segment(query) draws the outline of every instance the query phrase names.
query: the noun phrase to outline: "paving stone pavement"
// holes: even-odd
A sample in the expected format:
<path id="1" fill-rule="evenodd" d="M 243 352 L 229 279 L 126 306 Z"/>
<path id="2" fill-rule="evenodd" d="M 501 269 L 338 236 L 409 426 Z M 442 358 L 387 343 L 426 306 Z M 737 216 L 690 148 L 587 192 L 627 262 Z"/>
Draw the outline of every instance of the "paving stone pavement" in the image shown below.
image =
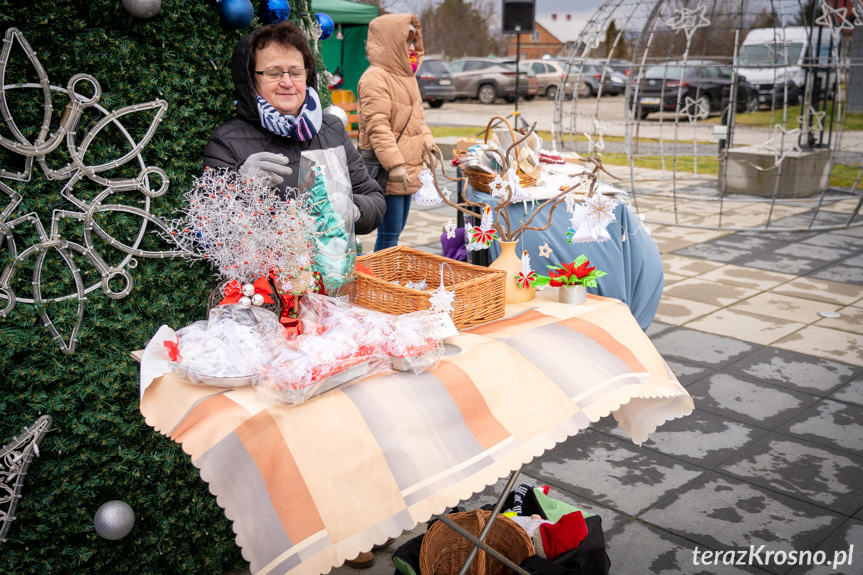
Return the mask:
<path id="1" fill-rule="evenodd" d="M 633 444 L 609 416 L 522 468 L 520 482 L 550 486 L 550 495 L 601 516 L 613 574 L 863 574 L 863 229 L 816 232 L 730 232 L 659 226 L 651 232 L 663 257 L 665 287 L 659 309 L 647 333 L 696 403 L 693 415 L 663 424 L 641 447 Z M 455 214 L 451 207 L 413 208 L 401 243 L 439 255 L 442 228 Z M 425 531 L 423 524 L 397 538 L 393 547 L 375 551 L 376 564 L 365 572 L 371 575 L 394 573 L 391 555 L 397 545 Z M 460 505 L 467 510 L 494 501 L 506 483 L 505 478 Z M 373 251 L 373 234 L 359 238 L 366 252 Z M 355 570 L 344 566 L 333 570 L 336 575 L 351 575 Z M 728 565 L 742 555 L 754 565 Z M 823 558 L 830 565 L 797 564 Z M 819 312 L 838 312 L 839 318 L 824 318 Z M 805 213 L 787 218 L 807 222 Z"/>

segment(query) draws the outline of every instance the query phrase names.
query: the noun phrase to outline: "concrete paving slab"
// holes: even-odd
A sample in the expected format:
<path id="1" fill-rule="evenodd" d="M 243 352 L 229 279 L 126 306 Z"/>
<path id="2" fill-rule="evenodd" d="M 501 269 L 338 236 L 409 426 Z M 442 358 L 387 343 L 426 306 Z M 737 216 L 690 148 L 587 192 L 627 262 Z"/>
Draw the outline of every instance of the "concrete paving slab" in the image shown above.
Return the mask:
<path id="1" fill-rule="evenodd" d="M 711 314 L 706 315 L 687 323 L 686 327 L 710 333 L 719 334 L 732 338 L 750 342 L 755 344 L 768 345 L 804 327 L 802 323 L 741 311 L 730 308 L 723 308 Z"/>
<path id="2" fill-rule="evenodd" d="M 763 291 L 768 290 L 795 279 L 795 275 L 773 272 L 729 264 L 698 276 L 699 279 Z"/>
<path id="3" fill-rule="evenodd" d="M 821 565 L 810 564 L 807 557 L 806 564 L 801 562 L 791 570 L 789 575 L 823 575 L 841 573 L 845 574 L 860 573 L 863 562 L 863 522 L 856 519 L 850 519 L 844 524 L 823 543 L 818 548 L 825 553 L 825 563 Z"/>
<path id="4" fill-rule="evenodd" d="M 665 359 L 667 364 L 680 383 L 685 387 L 708 376 L 709 375 L 715 373 L 715 369 L 695 365 L 684 362 L 669 359 Z"/>
<path id="5" fill-rule="evenodd" d="M 826 395 L 852 379 L 860 371 L 858 367 L 791 351 L 770 347 L 766 347 L 724 368 L 725 373 L 752 378 L 779 386 L 816 395 Z"/>
<path id="6" fill-rule="evenodd" d="M 798 439 L 774 433 L 756 443 L 743 452 L 733 457 L 719 468 L 721 472 L 730 474 L 749 483 L 780 492 L 839 513 L 849 515 L 863 504 L 863 492 L 861 488 L 860 469 L 863 464 L 863 458 Z"/>
<path id="7" fill-rule="evenodd" d="M 803 245 L 813 245 L 832 248 L 837 248 L 845 250 L 849 249 L 853 251 L 859 250 L 860 246 L 858 242 L 851 240 L 848 236 L 837 233 L 827 232 L 816 234 L 798 241 Z"/>
<path id="8" fill-rule="evenodd" d="M 838 389 L 830 396 L 832 399 L 850 403 L 856 405 L 863 406 L 863 378 L 857 378 Z"/>
<path id="9" fill-rule="evenodd" d="M 734 310 L 801 323 L 814 323 L 823 318 L 819 314 L 824 311 L 833 312 L 838 311 L 840 306 L 817 301 L 769 292 L 765 292 L 746 299 L 731 306 Z"/>
<path id="10" fill-rule="evenodd" d="M 776 347 L 827 358 L 857 366 L 863 366 L 863 335 L 856 334 L 817 326 L 807 326 L 802 329 L 774 343 Z"/>
<path id="11" fill-rule="evenodd" d="M 717 373 L 691 385 L 687 388 L 696 406 L 700 409 L 738 421 L 766 429 L 774 429 L 798 415 L 817 401 L 817 397 L 807 394 L 780 388 L 760 382 L 750 381 L 724 373 Z"/>
<path id="12" fill-rule="evenodd" d="M 760 347 L 745 342 L 712 334 L 684 328 L 680 328 L 663 333 L 651 340 L 664 358 L 673 358 L 715 369 L 719 369 L 734 362 L 751 353 Z"/>
<path id="13" fill-rule="evenodd" d="M 854 249 L 844 249 L 833 247 L 826 247 L 804 242 L 797 243 L 790 243 L 778 249 L 774 250 L 774 254 L 803 258 L 815 259 L 826 262 L 831 262 L 851 256 L 858 250 Z"/>
<path id="14" fill-rule="evenodd" d="M 695 244 L 675 251 L 674 254 L 684 256 L 698 258 L 715 262 L 734 263 L 746 257 L 750 257 L 752 252 L 746 249 L 737 248 L 726 245 L 721 245 L 713 242 L 702 244 Z"/>
<path id="15" fill-rule="evenodd" d="M 712 469 L 759 439 L 767 435 L 768 431 L 728 419 L 724 417 L 696 409 L 693 413 L 684 418 L 669 421 L 656 430 L 642 446 L 649 449 L 674 457 L 701 467 Z M 608 430 L 609 434 L 626 440 L 626 435 L 620 428 Z"/>
<path id="16" fill-rule="evenodd" d="M 711 262 L 689 257 L 673 254 L 664 254 L 662 257 L 663 269 L 666 274 L 672 274 L 684 276 L 695 276 L 712 271 L 724 265 L 717 262 Z"/>
<path id="17" fill-rule="evenodd" d="M 811 274 L 818 278 L 839 282 L 849 283 L 863 286 L 863 267 L 846 266 L 844 263 L 838 263 L 819 270 L 815 274 Z"/>
<path id="18" fill-rule="evenodd" d="M 621 528 L 606 534 L 607 552 L 611 561 L 611 573 L 636 574 L 646 573 L 668 575 L 734 575 L 744 573 L 765 573 L 749 566 L 717 565 L 703 565 L 703 553 L 707 548 L 633 518 Z M 698 561 L 700 566 L 695 565 L 693 561 Z M 694 554 L 697 548 L 699 554 Z"/>
<path id="19" fill-rule="evenodd" d="M 848 305 L 863 298 L 863 287 L 850 284 L 822 279 L 811 277 L 800 277 L 787 282 L 773 288 L 769 291 L 776 293 L 842 305 Z"/>
<path id="20" fill-rule="evenodd" d="M 663 297 L 668 296 L 700 302 L 720 307 L 732 304 L 759 294 L 759 290 L 704 280 L 700 277 L 686 279 L 676 283 L 672 286 L 666 286 L 663 292 Z"/>
<path id="21" fill-rule="evenodd" d="M 815 443 L 847 452 L 859 456 L 863 456 L 863 412 L 859 407 L 842 402 L 824 399 L 776 430 Z M 859 484 L 863 490 L 863 478 Z"/>
<path id="22" fill-rule="evenodd" d="M 644 332 L 650 337 L 657 335 L 661 333 L 670 329 L 674 328 L 675 326 L 657 321 L 653 321 Z"/>
<path id="23" fill-rule="evenodd" d="M 622 440 L 600 433 L 593 433 L 578 441 L 565 443 L 539 460 L 527 466 L 528 473 L 577 495 L 631 516 L 636 515 L 662 498 L 700 475 L 703 470 L 664 455 L 634 446 L 629 440 Z"/>
<path id="24" fill-rule="evenodd" d="M 863 254 L 859 254 L 853 257 L 847 258 L 842 262 L 846 265 L 857 267 L 863 267 Z"/>
<path id="25" fill-rule="evenodd" d="M 814 323 L 814 325 L 862 334 L 863 334 L 863 308 L 850 306 L 836 310 L 840 315 L 840 317 L 834 318 L 826 318 L 820 319 Z"/>
<path id="26" fill-rule="evenodd" d="M 639 517 L 644 521 L 698 543 L 716 549 L 748 550 L 752 544 L 757 548 L 762 544 L 767 549 L 813 549 L 845 521 L 845 516 L 799 500 L 713 472 L 707 472 L 686 486 L 674 496 L 666 499 Z M 776 565 L 769 570 L 776 570 Z"/>
<path id="27" fill-rule="evenodd" d="M 676 297 L 669 295 L 663 295 L 660 301 L 654 318 L 663 322 L 679 326 L 683 325 L 695 319 L 721 309 L 718 306 Z M 666 289 L 669 285 L 670 284 L 666 284 Z"/>
<path id="28" fill-rule="evenodd" d="M 709 244 L 721 246 L 725 246 L 741 250 L 745 250 L 751 253 L 768 252 L 773 251 L 787 245 L 787 242 L 775 238 L 771 235 L 757 235 L 739 233 L 735 233 L 709 242 Z"/>
<path id="29" fill-rule="evenodd" d="M 797 275 L 804 275 L 812 272 L 824 266 L 826 262 L 808 258 L 802 258 L 778 254 L 772 253 L 766 253 L 752 254 L 746 257 L 741 258 L 734 263 L 739 265 L 772 271 Z"/>

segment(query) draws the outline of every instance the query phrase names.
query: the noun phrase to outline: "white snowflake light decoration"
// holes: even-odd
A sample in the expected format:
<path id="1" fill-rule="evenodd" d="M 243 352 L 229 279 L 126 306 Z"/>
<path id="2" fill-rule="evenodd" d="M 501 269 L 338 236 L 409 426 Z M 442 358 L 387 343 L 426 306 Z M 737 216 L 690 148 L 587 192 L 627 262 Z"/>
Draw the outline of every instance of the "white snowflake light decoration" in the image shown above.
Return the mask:
<path id="1" fill-rule="evenodd" d="M 673 18 L 666 23 L 675 31 L 683 31 L 687 37 L 687 40 L 690 40 L 696 29 L 702 27 L 706 27 L 710 25 L 710 20 L 705 17 L 706 5 L 700 5 L 695 9 L 685 8 L 676 9 L 673 13 Z"/>

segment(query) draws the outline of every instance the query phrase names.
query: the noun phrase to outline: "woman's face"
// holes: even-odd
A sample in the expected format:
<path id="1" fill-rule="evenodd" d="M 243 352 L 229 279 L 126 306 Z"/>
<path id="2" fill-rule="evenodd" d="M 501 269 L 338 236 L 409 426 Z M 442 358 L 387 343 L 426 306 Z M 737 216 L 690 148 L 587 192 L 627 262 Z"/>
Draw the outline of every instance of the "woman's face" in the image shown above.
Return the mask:
<path id="1" fill-rule="evenodd" d="M 284 115 L 297 116 L 302 108 L 305 98 L 307 77 L 304 71 L 300 78 L 294 79 L 287 73 L 282 74 L 279 80 L 271 80 L 264 75 L 254 74 L 256 93 L 262 97 L 280 113 Z M 255 60 L 255 68 L 257 72 L 279 70 L 283 72 L 298 71 L 304 69 L 304 62 L 302 54 L 294 47 L 271 43 L 265 47 L 256 51 Z"/>

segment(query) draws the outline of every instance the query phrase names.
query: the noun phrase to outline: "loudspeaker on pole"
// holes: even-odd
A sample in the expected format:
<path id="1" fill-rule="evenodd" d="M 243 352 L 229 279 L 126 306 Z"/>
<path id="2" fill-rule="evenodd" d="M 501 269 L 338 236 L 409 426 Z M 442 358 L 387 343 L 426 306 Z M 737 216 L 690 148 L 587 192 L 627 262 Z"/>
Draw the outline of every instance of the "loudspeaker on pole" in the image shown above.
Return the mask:
<path id="1" fill-rule="evenodd" d="M 535 9 L 535 0 L 503 0 L 502 11 L 502 32 L 512 34 L 531 33 L 534 31 Z"/>

